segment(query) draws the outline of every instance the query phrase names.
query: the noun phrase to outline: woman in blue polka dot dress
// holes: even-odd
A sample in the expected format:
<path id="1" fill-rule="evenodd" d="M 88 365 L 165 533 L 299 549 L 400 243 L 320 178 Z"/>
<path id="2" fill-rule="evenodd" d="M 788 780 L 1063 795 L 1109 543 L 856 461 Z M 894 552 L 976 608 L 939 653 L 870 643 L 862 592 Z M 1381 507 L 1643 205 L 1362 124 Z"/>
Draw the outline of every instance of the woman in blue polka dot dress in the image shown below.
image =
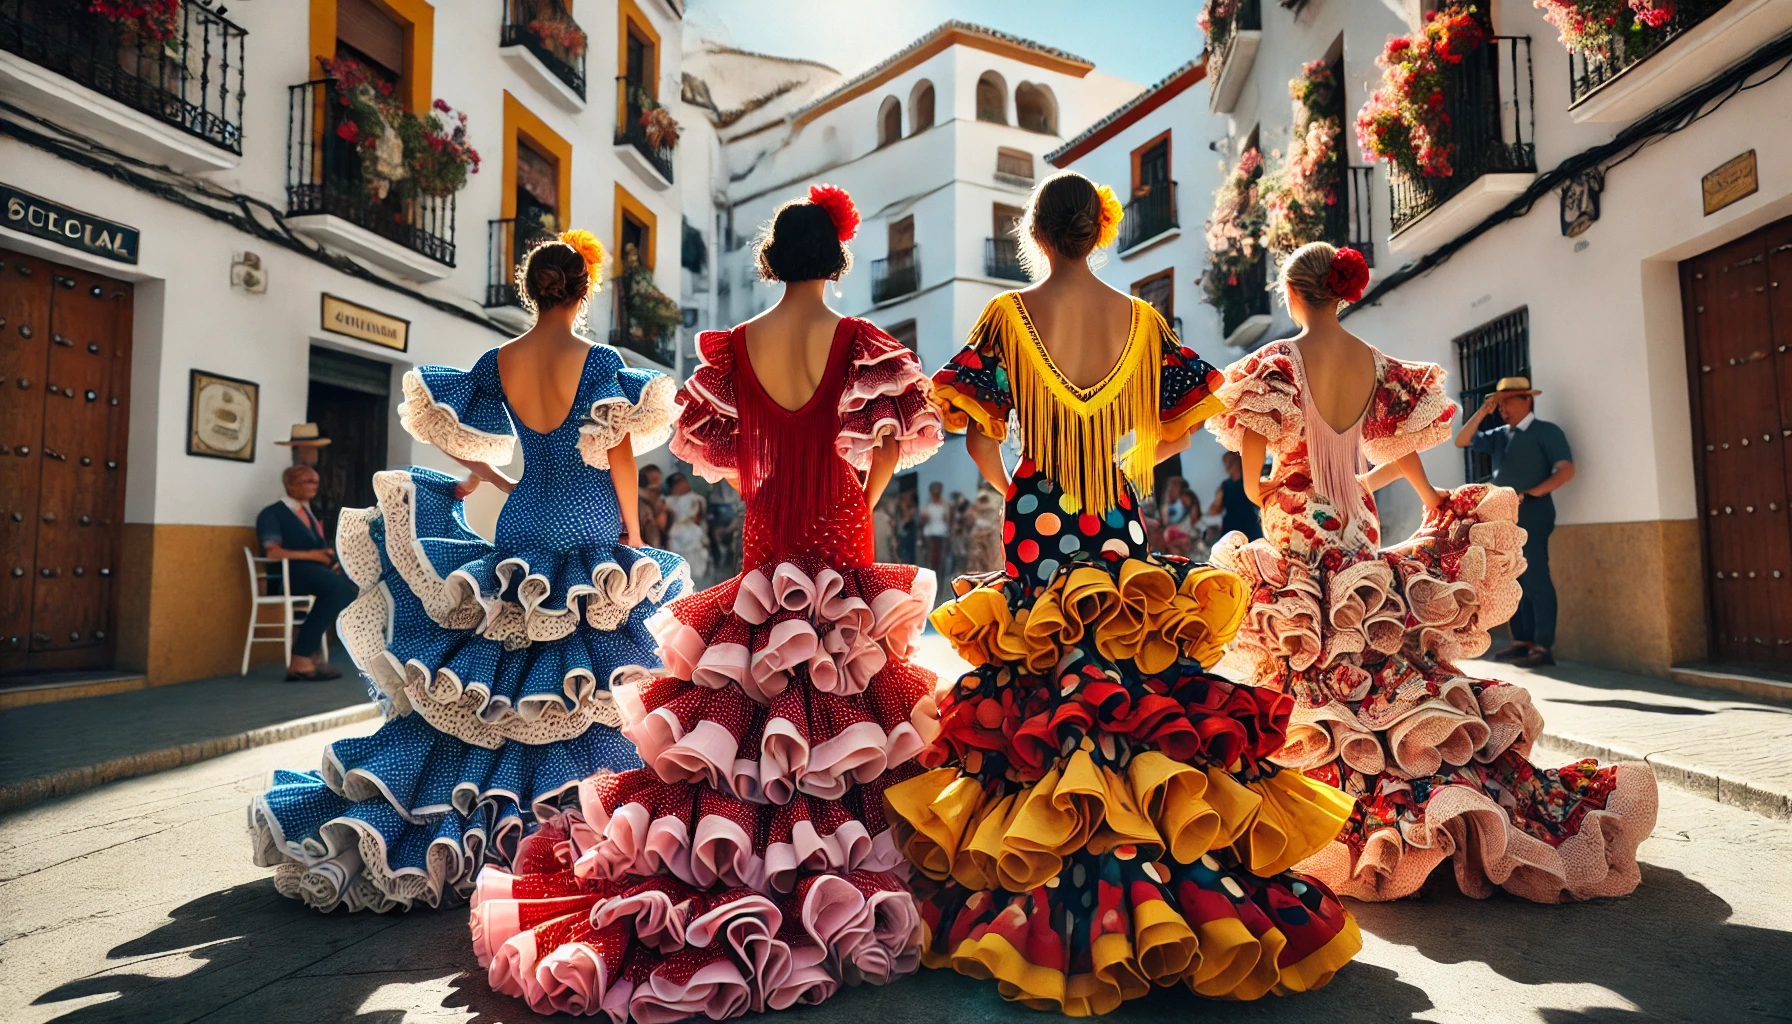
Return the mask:
<path id="1" fill-rule="evenodd" d="M 483 863 L 507 864 L 525 830 L 596 770 L 639 767 L 635 747 L 622 736 L 610 686 L 660 666 L 645 620 L 689 586 L 686 566 L 678 555 L 638 545 L 635 455 L 668 439 L 675 387 L 667 376 L 625 366 L 616 350 L 577 339 L 572 331 L 601 278 L 602 249 L 590 232 L 573 231 L 533 249 L 519 275 L 519 289 L 537 312 L 536 324 L 521 339 L 485 353 L 469 371 L 430 365 L 406 373 L 400 419 L 413 438 L 437 447 L 473 472 L 467 481 L 418 467 L 375 474 L 376 508 L 343 510 L 338 531 L 340 563 L 362 592 L 336 623 L 343 643 L 389 708 L 387 722 L 372 736 L 340 740 L 326 748 L 321 772 L 276 771 L 272 787 L 248 808 L 255 864 L 274 868 L 277 891 L 323 911 L 408 908 L 465 895 Z M 467 528 L 461 501 L 484 480 L 509 492 L 492 544 Z M 518 437 L 526 464 L 522 478 L 513 482 L 494 467 L 510 463 Z"/>
<path id="2" fill-rule="evenodd" d="M 1047 276 L 1033 287 L 993 298 L 961 352 L 933 377 L 948 429 L 968 430 L 967 447 L 987 479 L 1007 493 L 1003 570 L 955 580 L 956 599 L 933 612 L 932 622 L 974 668 L 939 694 L 940 735 L 917 759 L 930 770 L 885 791 L 902 849 L 918 870 L 925 964 L 997 981 L 1004 997 L 1073 1016 L 1105 1013 L 1155 987 L 1180 983 L 1199 995 L 1240 1000 L 1319 988 L 1361 947 L 1357 926 L 1330 890 L 1288 869 L 1332 838 L 1352 809 L 1349 797 L 1267 760 L 1281 746 L 1292 702 L 1280 693 L 1234 684 L 1206 673 L 1240 626 L 1250 593 L 1232 572 L 1149 551 L 1139 506 L 1159 461 L 1185 446 L 1188 432 L 1224 408 L 1211 394 L 1221 375 L 1178 341 L 1156 309 L 1095 279 L 1086 258 L 1117 235 L 1121 210 L 1111 191 L 1065 171 L 1043 182 L 1030 199 L 1019 234 Z M 1013 434 L 1023 453 L 1010 479 L 995 444 Z"/>

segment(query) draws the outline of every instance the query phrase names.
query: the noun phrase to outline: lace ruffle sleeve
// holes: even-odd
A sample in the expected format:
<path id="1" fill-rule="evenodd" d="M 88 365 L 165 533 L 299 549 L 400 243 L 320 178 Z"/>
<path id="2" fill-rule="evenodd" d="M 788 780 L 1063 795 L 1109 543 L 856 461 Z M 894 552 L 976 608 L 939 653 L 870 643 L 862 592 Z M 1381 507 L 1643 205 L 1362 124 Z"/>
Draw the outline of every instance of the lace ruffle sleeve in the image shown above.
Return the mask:
<path id="1" fill-rule="evenodd" d="M 601 469 L 609 469 L 609 452 L 627 436 L 635 453 L 640 454 L 664 444 L 670 436 L 676 390 L 673 379 L 661 372 L 624 365 L 620 354 L 601 345 L 602 352 L 591 359 L 587 372 L 594 377 L 591 405 L 582 419 L 577 443 L 581 456 L 588 465 Z"/>
<path id="2" fill-rule="evenodd" d="M 669 449 L 676 457 L 692 465 L 696 472 L 712 483 L 739 471 L 737 441 L 739 421 L 733 375 L 734 365 L 731 333 L 723 331 L 708 331 L 700 334 L 696 342 L 701 363 L 675 396 L 679 409 Z"/>
<path id="3" fill-rule="evenodd" d="M 912 467 L 929 458 L 945 441 L 941 415 L 933 405 L 932 384 L 912 351 L 870 323 L 860 320 L 850 348 L 844 388 L 838 404 L 840 427 L 835 450 L 853 467 L 861 472 L 869 469 L 872 451 L 891 438 L 899 447 L 898 472 Z"/>
<path id="4" fill-rule="evenodd" d="M 1009 376 L 1003 361 L 1000 318 L 992 315 L 1003 300 L 1000 296 L 988 305 L 964 348 L 933 375 L 933 401 L 942 414 L 945 430 L 962 434 L 974 420 L 985 435 L 996 440 L 1006 439 L 1013 401 Z"/>
<path id="5" fill-rule="evenodd" d="M 1228 366 L 1215 395 L 1226 408 L 1206 421 L 1207 428 L 1228 450 L 1241 451 L 1245 430 L 1253 431 L 1265 437 L 1271 452 L 1283 452 L 1297 445 L 1304 435 L 1297 373 L 1284 343 L 1277 341 Z"/>
<path id="6" fill-rule="evenodd" d="M 1451 437 L 1457 409 L 1445 390 L 1446 371 L 1436 364 L 1404 361 L 1382 356 L 1383 366 L 1380 379 L 1362 428 L 1362 449 L 1371 462 L 1381 465 L 1440 444 Z"/>
<path id="7" fill-rule="evenodd" d="M 406 372 L 402 384 L 404 400 L 398 407 L 402 427 L 416 440 L 431 445 L 456 458 L 496 465 L 508 464 L 513 457 L 515 432 L 497 380 L 495 348 L 485 353 L 470 371 L 439 365 L 425 365 Z"/>
<path id="8" fill-rule="evenodd" d="M 1165 324 L 1162 329 L 1160 381 L 1160 442 L 1177 442 L 1210 418 L 1224 411 L 1225 407 L 1215 393 L 1225 381 L 1224 375 L 1204 360 L 1191 348 L 1182 344 L 1173 331 Z"/>

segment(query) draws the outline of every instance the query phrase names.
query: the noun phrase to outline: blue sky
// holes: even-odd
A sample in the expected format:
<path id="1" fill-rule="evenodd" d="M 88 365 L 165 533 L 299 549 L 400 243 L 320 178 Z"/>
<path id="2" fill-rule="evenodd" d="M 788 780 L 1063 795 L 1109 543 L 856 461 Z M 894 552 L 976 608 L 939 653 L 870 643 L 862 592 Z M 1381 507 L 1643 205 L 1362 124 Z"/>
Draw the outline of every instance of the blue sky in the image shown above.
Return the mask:
<path id="1" fill-rule="evenodd" d="M 1202 42 L 1195 21 L 1199 0 L 935 0 L 687 0 L 687 29 L 747 50 L 818 60 L 851 76 L 909 44 L 943 21 L 956 19 L 980 24 L 1074 53 L 1094 62 L 1100 70 L 1147 85 L 1199 54 Z"/>

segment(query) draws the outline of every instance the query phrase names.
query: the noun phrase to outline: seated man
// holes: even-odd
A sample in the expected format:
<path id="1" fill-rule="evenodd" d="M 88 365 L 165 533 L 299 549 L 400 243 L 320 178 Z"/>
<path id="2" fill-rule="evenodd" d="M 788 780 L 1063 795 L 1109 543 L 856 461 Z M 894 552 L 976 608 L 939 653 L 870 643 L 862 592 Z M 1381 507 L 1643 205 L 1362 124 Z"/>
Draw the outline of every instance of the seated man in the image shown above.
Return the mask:
<path id="1" fill-rule="evenodd" d="M 319 490 L 319 473 L 311 466 L 293 465 L 281 475 L 287 496 L 262 510 L 255 526 L 266 557 L 289 560 L 288 572 L 294 594 L 313 595 L 314 602 L 295 638 L 286 677 L 287 681 L 314 681 L 340 678 L 341 673 L 318 659 L 324 632 L 358 593 L 357 586 L 341 574 L 323 524 L 308 506 Z M 270 594 L 278 590 L 279 578 L 270 576 Z"/>

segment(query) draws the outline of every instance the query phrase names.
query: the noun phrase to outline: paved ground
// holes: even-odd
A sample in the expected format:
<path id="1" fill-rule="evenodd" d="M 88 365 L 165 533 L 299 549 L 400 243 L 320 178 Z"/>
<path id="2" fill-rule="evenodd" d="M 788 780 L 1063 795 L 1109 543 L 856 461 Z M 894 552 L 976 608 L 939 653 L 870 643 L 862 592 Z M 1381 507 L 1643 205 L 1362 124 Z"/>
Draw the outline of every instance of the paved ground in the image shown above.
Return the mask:
<path id="1" fill-rule="evenodd" d="M 492 995 L 469 953 L 464 910 L 324 917 L 277 896 L 265 873 L 247 863 L 242 807 L 274 766 L 314 767 L 323 742 L 373 730 L 371 721 L 120 783 L 0 818 L 0 1021 L 69 1024 L 148 1021 L 265 1024 L 464 1022 L 495 1024 L 539 1020 L 513 1001 Z M 1463 898 L 1445 881 L 1417 899 L 1394 905 L 1353 905 L 1365 931 L 1365 951 L 1326 990 L 1308 996 L 1248 1004 L 1211 1003 L 1171 988 L 1109 1017 L 1116 1022 L 1187 1020 L 1542 1022 L 1553 1024 L 1792 1020 L 1792 825 L 1674 789 L 1665 789 L 1659 827 L 1642 848 L 1645 884 L 1629 899 L 1545 908 L 1499 897 L 1482 903 Z M 784 1015 L 803 1024 L 879 1021 L 993 1022 L 1049 1020 L 1000 1000 L 990 986 L 940 971 L 881 988 L 849 990 L 825 1005 Z M 1565 692 L 1561 700 L 1631 700 Z M 1538 760 L 1560 763 L 1569 754 L 1540 750 Z"/>

